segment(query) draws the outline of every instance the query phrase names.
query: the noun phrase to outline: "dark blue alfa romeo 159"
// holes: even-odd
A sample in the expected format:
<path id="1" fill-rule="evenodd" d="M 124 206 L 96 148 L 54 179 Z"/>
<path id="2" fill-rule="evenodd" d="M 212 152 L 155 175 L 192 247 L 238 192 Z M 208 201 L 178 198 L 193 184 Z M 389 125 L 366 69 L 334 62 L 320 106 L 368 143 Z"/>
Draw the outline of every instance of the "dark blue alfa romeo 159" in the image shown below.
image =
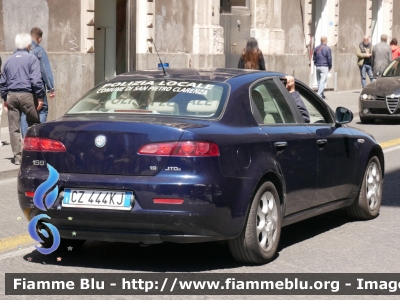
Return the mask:
<path id="1" fill-rule="evenodd" d="M 57 201 L 46 212 L 52 218 L 45 221 L 57 227 L 63 243 L 78 245 L 87 240 L 118 241 L 151 244 L 166 242 L 189 243 L 227 240 L 232 256 L 239 261 L 249 263 L 266 263 L 275 255 L 280 237 L 281 227 L 330 211 L 343 208 L 352 216 L 360 219 L 370 219 L 378 216 L 381 202 L 384 167 L 383 151 L 374 138 L 344 124 L 352 121 L 352 113 L 344 108 L 338 108 L 336 114 L 307 87 L 300 82 L 296 82 L 296 88 L 310 115 L 311 123 L 306 123 L 285 87 L 283 74 L 267 72 L 224 69 L 208 70 L 169 70 L 167 78 L 159 71 L 140 71 L 118 76 L 97 86 L 82 98 L 59 120 L 31 127 L 24 142 L 23 158 L 18 181 L 19 204 L 29 221 L 42 212 L 32 204 L 34 192 L 49 176 L 48 165 L 52 166 L 59 174 Z M 37 229 L 45 244 L 52 244 L 51 237 Z"/>

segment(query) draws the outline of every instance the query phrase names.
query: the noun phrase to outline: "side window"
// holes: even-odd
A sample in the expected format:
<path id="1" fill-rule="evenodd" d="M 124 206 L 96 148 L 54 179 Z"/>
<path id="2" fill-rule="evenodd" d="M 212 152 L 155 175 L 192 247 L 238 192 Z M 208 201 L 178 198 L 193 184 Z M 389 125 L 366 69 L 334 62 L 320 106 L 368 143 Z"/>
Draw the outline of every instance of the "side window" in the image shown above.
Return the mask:
<path id="1" fill-rule="evenodd" d="M 327 123 L 331 123 L 330 117 L 327 115 L 328 113 L 325 108 L 320 106 L 316 103 L 314 103 L 318 100 L 314 100 L 309 94 L 304 91 L 300 89 L 298 91 L 302 100 L 304 103 L 309 113 L 310 117 L 310 124 Z"/>
<path id="2" fill-rule="evenodd" d="M 257 115 L 256 120 L 262 121 L 264 122 L 260 124 L 281 124 L 296 123 L 295 118 L 291 110 L 289 105 L 286 100 L 279 88 L 273 80 L 267 80 L 258 84 L 253 88 L 251 92 L 251 96 L 253 103 L 253 113 Z"/>

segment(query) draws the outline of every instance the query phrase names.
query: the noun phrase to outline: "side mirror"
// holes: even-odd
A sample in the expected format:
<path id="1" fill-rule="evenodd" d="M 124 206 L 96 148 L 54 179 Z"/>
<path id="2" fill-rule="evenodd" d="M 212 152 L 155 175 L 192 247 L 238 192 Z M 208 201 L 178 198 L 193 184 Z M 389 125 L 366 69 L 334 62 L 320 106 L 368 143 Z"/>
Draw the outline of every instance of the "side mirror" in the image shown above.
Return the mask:
<path id="1" fill-rule="evenodd" d="M 349 110 L 346 108 L 342 107 L 338 107 L 336 110 L 335 117 L 335 122 L 340 125 L 345 124 L 352 122 L 353 118 L 353 113 Z"/>

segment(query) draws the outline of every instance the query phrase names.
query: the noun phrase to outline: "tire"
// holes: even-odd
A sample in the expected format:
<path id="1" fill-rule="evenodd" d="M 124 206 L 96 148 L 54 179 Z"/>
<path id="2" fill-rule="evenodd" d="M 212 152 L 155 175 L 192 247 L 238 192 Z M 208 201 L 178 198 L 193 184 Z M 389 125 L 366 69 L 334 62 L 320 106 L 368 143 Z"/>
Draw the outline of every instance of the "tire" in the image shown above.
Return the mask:
<path id="1" fill-rule="evenodd" d="M 270 182 L 266 182 L 261 185 L 253 199 L 245 226 L 240 236 L 235 239 L 227 241 L 231 253 L 235 260 L 243 263 L 258 264 L 263 264 L 267 263 L 273 259 L 276 253 L 280 238 L 282 217 L 279 195 L 274 185 Z"/>
<path id="2" fill-rule="evenodd" d="M 375 156 L 369 160 L 367 167 L 365 171 L 361 189 L 359 194 L 357 198 L 351 206 L 347 208 L 347 212 L 349 216 L 356 219 L 364 220 L 368 220 L 378 217 L 382 198 L 382 188 L 383 182 L 382 171 L 379 159 Z"/>
<path id="3" fill-rule="evenodd" d="M 363 124 L 372 124 L 376 121 L 374 120 L 376 119 L 366 118 L 360 116 L 360 119 Z"/>
<path id="4" fill-rule="evenodd" d="M 61 238 L 59 247 L 58 248 L 55 252 L 66 252 L 68 249 L 68 247 L 73 247 L 73 251 L 79 250 L 83 245 L 85 242 L 85 240 L 66 239 L 62 238 Z M 53 238 L 50 233 L 50 232 L 47 227 L 48 226 L 40 225 L 38 227 L 38 231 L 37 231 L 39 236 L 43 241 L 43 243 L 39 243 L 45 248 L 50 248 L 53 244 Z M 40 231 L 41 229 L 44 229 L 48 232 L 49 236 L 47 239 Z"/>

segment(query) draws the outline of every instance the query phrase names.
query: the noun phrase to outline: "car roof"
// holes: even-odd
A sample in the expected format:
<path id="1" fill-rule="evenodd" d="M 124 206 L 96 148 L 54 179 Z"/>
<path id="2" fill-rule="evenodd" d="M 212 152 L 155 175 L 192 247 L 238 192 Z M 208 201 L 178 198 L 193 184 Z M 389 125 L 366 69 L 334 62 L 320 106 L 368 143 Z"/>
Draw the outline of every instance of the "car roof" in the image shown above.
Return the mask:
<path id="1" fill-rule="evenodd" d="M 262 77 L 280 77 L 285 76 L 285 74 L 277 72 L 253 70 L 249 70 L 233 68 L 198 69 L 188 68 L 179 68 L 175 69 L 167 69 L 168 79 L 176 79 L 189 80 L 187 79 L 220 82 L 226 82 L 235 77 L 248 77 L 249 80 L 253 80 Z M 163 70 L 140 70 L 119 75 L 109 80 L 110 81 L 132 80 L 137 79 L 164 79 Z"/>

